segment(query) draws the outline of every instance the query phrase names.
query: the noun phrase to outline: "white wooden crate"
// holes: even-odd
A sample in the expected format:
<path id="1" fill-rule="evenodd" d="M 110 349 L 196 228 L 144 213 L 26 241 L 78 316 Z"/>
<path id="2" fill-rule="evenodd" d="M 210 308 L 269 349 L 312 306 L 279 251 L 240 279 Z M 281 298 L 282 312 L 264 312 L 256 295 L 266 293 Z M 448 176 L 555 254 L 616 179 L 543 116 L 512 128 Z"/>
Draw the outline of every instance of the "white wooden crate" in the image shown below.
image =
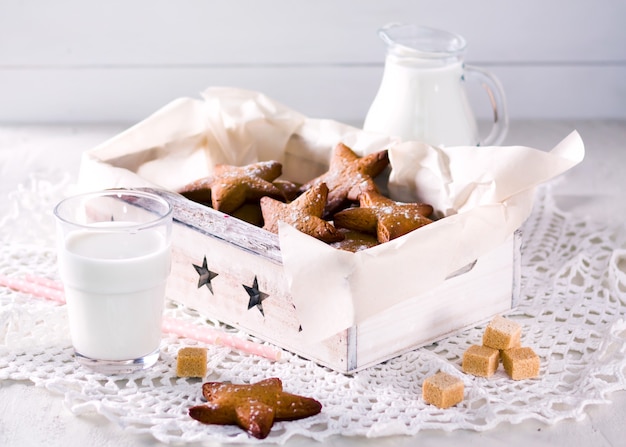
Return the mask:
<path id="1" fill-rule="evenodd" d="M 510 310 L 516 304 L 519 288 L 520 236 L 517 232 L 503 245 L 478 260 L 431 291 L 404 301 L 348 329 L 320 342 L 310 343 L 300 336 L 300 325 L 282 267 L 278 239 L 275 235 L 214 210 L 189 201 L 176 194 L 162 193 L 175 207 L 174 246 L 172 273 L 168 286 L 168 297 L 198 311 L 297 354 L 338 371 L 350 373 L 387 360 L 409 350 L 415 349 Z M 266 294 L 261 307 L 253 305 L 246 288 L 256 285 L 260 293 Z M 198 269 L 205 264 L 212 277 L 210 286 L 201 280 Z"/>

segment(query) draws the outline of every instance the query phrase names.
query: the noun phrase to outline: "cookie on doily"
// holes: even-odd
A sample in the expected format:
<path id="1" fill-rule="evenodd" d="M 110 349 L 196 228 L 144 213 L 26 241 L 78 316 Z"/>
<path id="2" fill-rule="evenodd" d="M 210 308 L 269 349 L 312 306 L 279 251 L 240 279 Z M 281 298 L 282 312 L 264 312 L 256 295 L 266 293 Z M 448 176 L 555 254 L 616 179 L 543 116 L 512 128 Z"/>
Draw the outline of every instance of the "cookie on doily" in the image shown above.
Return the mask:
<path id="1" fill-rule="evenodd" d="M 328 188 L 324 182 L 314 186 L 292 202 L 284 203 L 268 197 L 263 197 L 260 202 L 264 221 L 263 229 L 278 234 L 278 222 L 283 222 L 292 226 L 302 232 L 325 242 L 335 242 L 343 239 L 343 235 L 329 222 L 322 218 L 323 211 L 327 200 Z"/>
<path id="2" fill-rule="evenodd" d="M 285 200 L 285 194 L 281 188 L 271 183 L 282 174 L 282 164 L 276 161 L 265 161 L 242 166 L 234 166 L 222 164 L 215 166 L 213 174 L 207 177 L 199 179 L 184 186 L 178 192 L 190 200 L 201 203 L 210 203 L 214 209 L 230 214 L 247 201 L 258 201 L 263 195 Z"/>
<path id="3" fill-rule="evenodd" d="M 319 414 L 323 406 L 316 400 L 312 398 L 284 392 L 281 380 L 277 378 L 270 378 L 250 385 L 237 385 L 228 383 L 212 382 L 204 383 L 202 387 L 203 395 L 207 399 L 207 404 L 193 407 L 189 410 L 189 415 L 194 419 L 206 424 L 236 425 L 243 429 L 256 438 L 263 439 L 267 437 L 275 421 L 287 421 L 300 419 Z"/>
<path id="4" fill-rule="evenodd" d="M 301 189 L 304 191 L 324 182 L 329 188 L 327 203 L 324 209 L 324 217 L 328 217 L 351 201 L 357 201 L 361 192 L 368 191 L 378 191 L 373 179 L 381 173 L 389 164 L 388 150 L 384 150 L 360 157 L 350 148 L 342 143 L 338 143 L 334 148 L 328 171 L 316 178 L 304 184 Z"/>
<path id="5" fill-rule="evenodd" d="M 432 222 L 428 217 L 433 211 L 432 206 L 427 204 L 397 202 L 390 199 L 377 192 L 369 191 L 361 194 L 359 200 L 359 207 L 348 208 L 339 212 L 334 215 L 334 223 L 336 227 L 350 229 L 375 234 L 380 243 L 384 243 L 408 233 Z"/>

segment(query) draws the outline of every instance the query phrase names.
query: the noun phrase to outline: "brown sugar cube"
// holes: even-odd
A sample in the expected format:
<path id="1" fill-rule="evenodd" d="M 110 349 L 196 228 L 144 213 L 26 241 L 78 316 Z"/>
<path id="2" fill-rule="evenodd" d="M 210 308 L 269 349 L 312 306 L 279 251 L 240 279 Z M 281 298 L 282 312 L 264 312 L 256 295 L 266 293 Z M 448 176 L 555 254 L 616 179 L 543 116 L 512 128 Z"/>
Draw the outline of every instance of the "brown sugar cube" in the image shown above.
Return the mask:
<path id="1" fill-rule="evenodd" d="M 498 367 L 500 354 L 498 350 L 486 346 L 472 345 L 464 352 L 462 364 L 463 372 L 477 376 L 488 377 L 494 374 Z"/>
<path id="2" fill-rule="evenodd" d="M 498 315 L 496 315 L 487 326 L 483 335 L 483 345 L 495 349 L 502 350 L 520 346 L 521 334 L 521 326 L 516 322 Z"/>
<path id="3" fill-rule="evenodd" d="M 194 377 L 203 378 L 207 372 L 207 352 L 205 348 L 193 347 L 186 347 L 178 350 L 177 365 L 177 377 Z"/>
<path id="4" fill-rule="evenodd" d="M 444 372 L 440 372 L 425 379 L 422 386 L 422 396 L 425 401 L 438 407 L 444 409 L 455 405 L 463 400 L 464 396 L 464 384 L 459 378 Z"/>
<path id="5" fill-rule="evenodd" d="M 539 376 L 540 360 L 531 347 L 515 347 L 510 349 L 504 350 L 501 353 L 503 365 L 506 372 L 513 380 L 520 380 Z"/>

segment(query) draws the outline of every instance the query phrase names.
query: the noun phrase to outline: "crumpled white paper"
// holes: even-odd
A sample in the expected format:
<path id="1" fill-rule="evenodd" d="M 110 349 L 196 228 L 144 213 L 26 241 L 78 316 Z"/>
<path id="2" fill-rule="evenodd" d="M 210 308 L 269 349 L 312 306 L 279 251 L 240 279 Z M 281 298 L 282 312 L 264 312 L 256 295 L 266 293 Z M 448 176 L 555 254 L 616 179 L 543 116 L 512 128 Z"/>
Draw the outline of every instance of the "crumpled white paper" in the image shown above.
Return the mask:
<path id="1" fill-rule="evenodd" d="M 286 225 L 280 225 L 279 235 L 283 264 L 304 337 L 312 341 L 318 341 L 358 324 L 374 314 L 437 286 L 448 276 L 501 244 L 516 231 L 530 214 L 535 187 L 565 172 L 584 159 L 584 145 L 577 132 L 573 132 L 549 152 L 521 146 L 499 147 L 458 147 L 438 148 L 419 142 L 403 142 L 386 136 L 369 133 L 335 121 L 308 118 L 257 92 L 228 88 L 212 88 L 205 91 L 201 100 L 183 98 L 174 101 L 132 128 L 85 154 L 79 180 L 82 188 L 153 186 L 175 190 L 189 182 L 210 174 L 215 163 L 242 165 L 264 160 L 277 160 L 283 164 L 283 178 L 298 182 L 304 182 L 326 171 L 334 146 L 341 141 L 361 155 L 389 148 L 391 169 L 387 186 L 391 197 L 399 201 L 422 201 L 431 204 L 443 218 L 418 230 L 379 246 L 355 253 L 337 250 Z"/>

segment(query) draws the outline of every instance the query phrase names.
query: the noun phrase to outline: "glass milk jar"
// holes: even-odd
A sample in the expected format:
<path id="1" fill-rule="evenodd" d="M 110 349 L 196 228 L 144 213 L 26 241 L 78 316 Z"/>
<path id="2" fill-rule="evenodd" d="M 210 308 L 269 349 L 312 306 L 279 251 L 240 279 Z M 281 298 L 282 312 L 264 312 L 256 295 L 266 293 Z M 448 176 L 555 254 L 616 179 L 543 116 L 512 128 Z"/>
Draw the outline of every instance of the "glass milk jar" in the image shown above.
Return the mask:
<path id="1" fill-rule="evenodd" d="M 506 134 L 508 123 L 504 94 L 498 80 L 487 71 L 463 64 L 466 43 L 463 37 L 444 31 L 416 25 L 390 24 L 379 30 L 379 35 L 387 45 L 387 52 L 381 84 L 364 122 L 364 130 L 378 132 L 408 140 L 422 141 L 436 146 L 485 145 L 496 145 L 502 142 Z M 465 90 L 465 81 L 477 81 L 481 83 L 488 95 L 493 112 L 493 126 L 485 139 L 480 139 L 477 123 Z"/>

